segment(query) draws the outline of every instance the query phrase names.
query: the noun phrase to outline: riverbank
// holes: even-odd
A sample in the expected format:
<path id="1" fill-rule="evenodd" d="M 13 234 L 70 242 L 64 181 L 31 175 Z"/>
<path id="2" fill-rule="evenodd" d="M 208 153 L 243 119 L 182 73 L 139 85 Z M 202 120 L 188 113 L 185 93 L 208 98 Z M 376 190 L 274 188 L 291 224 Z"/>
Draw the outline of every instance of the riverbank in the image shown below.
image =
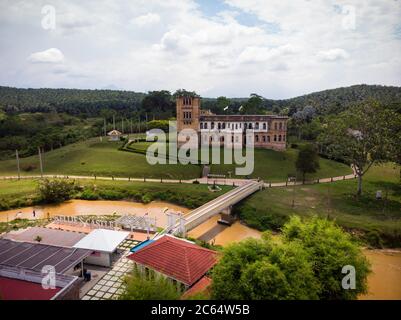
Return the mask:
<path id="1" fill-rule="evenodd" d="M 278 188 L 270 188 L 257 193 L 246 199 L 236 207 L 235 211 L 246 224 L 261 231 L 266 230 L 279 230 L 291 215 L 298 215 L 302 217 L 309 217 L 314 215 L 335 220 L 337 224 L 363 241 L 374 247 L 401 247 L 401 185 L 399 179 L 399 168 L 393 165 L 373 166 L 364 176 L 362 196 L 356 197 L 357 180 L 337 181 L 332 183 Z M 383 195 L 381 200 L 376 200 L 376 193 L 379 189 Z"/>
<path id="2" fill-rule="evenodd" d="M 160 183 L 128 181 L 96 180 L 77 180 L 78 191 L 72 195 L 71 199 L 88 200 L 125 200 L 144 203 L 149 203 L 153 201 L 164 201 L 189 208 L 196 208 L 232 189 L 232 186 L 221 186 L 222 190 L 217 192 L 210 192 L 207 185 L 171 183 L 166 184 Z M 0 210 L 4 211 L 16 208 L 28 207 L 42 205 L 37 189 L 39 184 L 40 179 L 35 179 L 27 180 L 24 179 L 20 180 L 0 180 Z"/>

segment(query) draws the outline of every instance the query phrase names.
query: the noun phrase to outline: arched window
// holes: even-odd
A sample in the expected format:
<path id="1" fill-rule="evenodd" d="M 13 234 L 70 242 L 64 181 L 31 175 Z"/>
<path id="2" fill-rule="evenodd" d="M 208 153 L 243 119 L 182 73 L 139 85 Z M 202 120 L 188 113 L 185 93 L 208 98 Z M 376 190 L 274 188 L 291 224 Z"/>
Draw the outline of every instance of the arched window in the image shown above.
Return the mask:
<path id="1" fill-rule="evenodd" d="M 266 136 L 263 136 L 263 142 L 266 142 Z"/>
<path id="2" fill-rule="evenodd" d="M 270 142 L 271 140 L 270 136 L 267 136 L 267 141 Z"/>
<path id="3" fill-rule="evenodd" d="M 211 122 L 211 129 L 214 129 L 215 125 L 214 122 Z"/>
<path id="4" fill-rule="evenodd" d="M 204 129 L 208 129 L 208 123 L 206 123 L 208 122 L 204 123 Z"/>
<path id="5" fill-rule="evenodd" d="M 203 129 L 204 127 L 203 123 L 200 123 L 200 129 Z"/>
<path id="6" fill-rule="evenodd" d="M 218 130 L 222 129 L 221 128 L 221 123 L 218 123 Z"/>
<path id="7" fill-rule="evenodd" d="M 279 129 L 282 130 L 283 126 L 282 122 L 280 122 L 279 125 Z"/>
<path id="8" fill-rule="evenodd" d="M 274 124 L 274 129 L 277 130 L 277 123 Z"/>
<path id="9" fill-rule="evenodd" d="M 274 135 L 274 140 L 276 143 L 277 139 L 277 135 Z"/>
<path id="10" fill-rule="evenodd" d="M 280 134 L 279 137 L 278 141 L 280 141 L 281 143 L 282 137 Z"/>
<path id="11" fill-rule="evenodd" d="M 263 130 L 266 130 L 267 126 L 266 127 L 266 123 L 263 123 Z"/>
<path id="12" fill-rule="evenodd" d="M 259 124 L 260 123 L 256 122 L 255 127 L 255 129 L 259 129 Z"/>
<path id="13" fill-rule="evenodd" d="M 256 138 L 256 142 L 259 142 L 259 136 L 257 135 L 254 137 Z"/>
<path id="14" fill-rule="evenodd" d="M 249 123 L 249 129 L 252 129 L 253 127 L 252 123 Z"/>

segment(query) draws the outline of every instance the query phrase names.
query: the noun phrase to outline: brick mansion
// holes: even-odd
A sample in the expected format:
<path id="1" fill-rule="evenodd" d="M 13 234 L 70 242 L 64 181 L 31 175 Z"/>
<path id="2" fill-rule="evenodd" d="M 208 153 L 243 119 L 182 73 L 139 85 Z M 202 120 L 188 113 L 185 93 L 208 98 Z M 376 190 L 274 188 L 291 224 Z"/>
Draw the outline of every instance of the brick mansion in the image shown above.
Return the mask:
<path id="1" fill-rule="evenodd" d="M 179 134 L 182 130 L 189 129 L 196 131 L 201 145 L 223 146 L 231 143 L 235 147 L 241 147 L 252 142 L 256 148 L 263 148 L 281 151 L 286 149 L 287 127 L 288 117 L 284 116 L 270 115 L 217 115 L 213 114 L 208 110 L 201 110 L 201 99 L 198 97 L 178 97 L 176 101 L 177 121 L 177 130 Z M 183 143 L 190 138 L 181 134 L 178 140 L 179 144 Z"/>

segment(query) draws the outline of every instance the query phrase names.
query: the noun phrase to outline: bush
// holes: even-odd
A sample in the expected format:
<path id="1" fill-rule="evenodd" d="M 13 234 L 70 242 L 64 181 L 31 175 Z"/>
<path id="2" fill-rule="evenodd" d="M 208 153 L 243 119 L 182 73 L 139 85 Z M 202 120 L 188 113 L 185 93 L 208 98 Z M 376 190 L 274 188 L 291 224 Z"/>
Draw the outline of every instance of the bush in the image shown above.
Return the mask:
<path id="1" fill-rule="evenodd" d="M 75 190 L 75 182 L 71 182 L 66 180 L 56 179 L 52 180 L 48 179 L 45 179 L 40 182 L 38 187 L 41 201 L 48 203 L 55 203 L 64 201 L 70 199 Z"/>
<path id="2" fill-rule="evenodd" d="M 81 193 L 80 198 L 80 199 L 87 200 L 97 200 L 99 199 L 99 195 L 93 191 L 89 189 L 86 189 Z"/>
<path id="3" fill-rule="evenodd" d="M 180 297 L 180 293 L 177 288 L 170 279 L 163 277 L 158 277 L 151 273 L 146 278 L 145 274 L 134 270 L 131 275 L 127 276 L 124 283 L 124 290 L 119 299 L 122 300 L 176 300 Z"/>

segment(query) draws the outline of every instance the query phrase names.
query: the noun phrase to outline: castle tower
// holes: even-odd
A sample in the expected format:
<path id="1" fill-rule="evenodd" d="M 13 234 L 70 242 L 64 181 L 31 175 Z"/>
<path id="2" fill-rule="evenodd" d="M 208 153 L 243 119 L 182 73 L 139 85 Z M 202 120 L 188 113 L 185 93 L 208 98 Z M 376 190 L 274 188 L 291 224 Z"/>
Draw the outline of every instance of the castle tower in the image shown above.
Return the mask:
<path id="1" fill-rule="evenodd" d="M 198 138 L 199 138 L 199 131 L 200 109 L 200 97 L 192 96 L 180 96 L 182 97 L 177 97 L 176 101 L 177 123 L 177 132 L 179 135 L 181 131 L 185 129 L 191 129 L 195 131 Z M 179 136 L 177 141 L 179 145 L 184 143 L 188 141 L 190 137 L 186 136 Z M 197 147 L 197 143 L 194 147 Z"/>
<path id="2" fill-rule="evenodd" d="M 200 105 L 200 98 L 198 97 L 183 96 L 177 98 L 176 101 L 177 123 L 177 131 L 179 132 L 184 129 L 188 129 L 189 128 L 198 131 L 199 129 Z"/>

